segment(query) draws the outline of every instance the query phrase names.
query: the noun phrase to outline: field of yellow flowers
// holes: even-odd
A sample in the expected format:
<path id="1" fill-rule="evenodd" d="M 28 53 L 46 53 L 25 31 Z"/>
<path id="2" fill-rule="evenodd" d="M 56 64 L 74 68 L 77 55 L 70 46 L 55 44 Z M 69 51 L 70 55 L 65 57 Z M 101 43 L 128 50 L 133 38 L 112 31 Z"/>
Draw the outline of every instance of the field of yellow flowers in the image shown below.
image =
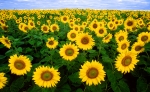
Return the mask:
<path id="1" fill-rule="evenodd" d="M 0 10 L 0 91 L 3 92 L 150 92 L 150 55 L 149 57 L 150 49 L 150 11 L 140 11 L 118 10 L 103 10 L 81 9 L 59 9 L 57 10 Z"/>

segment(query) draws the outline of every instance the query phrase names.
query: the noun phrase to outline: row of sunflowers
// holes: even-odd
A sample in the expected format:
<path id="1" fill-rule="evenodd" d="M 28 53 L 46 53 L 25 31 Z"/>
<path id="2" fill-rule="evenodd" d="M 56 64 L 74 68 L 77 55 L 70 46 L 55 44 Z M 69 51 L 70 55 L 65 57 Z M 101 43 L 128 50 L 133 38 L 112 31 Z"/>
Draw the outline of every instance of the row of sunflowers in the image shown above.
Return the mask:
<path id="1" fill-rule="evenodd" d="M 122 11 L 118 10 L 103 10 L 81 9 L 61 9 L 59 10 L 0 10 L 0 52 L 0 90 L 3 92 L 36 92 L 34 91 L 43 92 L 59 92 L 57 91 L 66 92 L 112 92 L 149 92 L 150 88 L 150 58 L 149 54 L 150 50 L 150 12 L 146 11 L 132 11 L 126 10 Z"/>

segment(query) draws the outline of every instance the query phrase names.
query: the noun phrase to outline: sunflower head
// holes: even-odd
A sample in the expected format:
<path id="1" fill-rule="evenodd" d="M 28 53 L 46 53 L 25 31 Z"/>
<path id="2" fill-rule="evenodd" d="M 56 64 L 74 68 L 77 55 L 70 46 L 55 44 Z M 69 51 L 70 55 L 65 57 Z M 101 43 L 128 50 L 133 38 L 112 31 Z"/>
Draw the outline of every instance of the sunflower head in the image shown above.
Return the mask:
<path id="1" fill-rule="evenodd" d="M 130 42 L 127 40 L 123 40 L 125 41 L 120 41 L 122 42 L 118 43 L 118 49 L 117 47 L 118 52 L 123 53 L 127 51 L 130 45 Z"/>
<path id="2" fill-rule="evenodd" d="M 54 67 L 44 66 L 40 66 L 36 68 L 36 72 L 35 70 L 33 74 L 32 78 L 33 76 L 32 80 L 34 80 L 35 84 L 39 86 L 39 87 L 50 88 L 55 87 L 58 82 L 59 80 L 60 82 L 60 75 L 59 77 L 60 74 L 57 69 L 52 68 Z"/>
<path id="3" fill-rule="evenodd" d="M 43 32 L 44 33 L 48 33 L 49 31 L 49 26 L 44 24 L 41 26 L 42 33 Z"/>
<path id="4" fill-rule="evenodd" d="M 115 39 L 117 43 L 120 43 L 122 41 L 127 40 L 128 34 L 128 32 L 126 31 L 121 30 L 115 34 Z"/>
<path id="5" fill-rule="evenodd" d="M 3 35 L 0 39 L 0 42 L 5 46 L 10 49 L 11 45 L 11 43 L 9 39 L 7 38 L 9 37 L 5 37 Z"/>
<path id="6" fill-rule="evenodd" d="M 85 65 L 82 65 L 79 73 L 79 78 L 82 79 L 82 82 L 86 82 L 86 85 L 90 85 L 89 86 L 93 84 L 96 85 L 98 85 L 100 83 L 101 85 L 101 81 L 104 81 L 105 74 L 105 70 L 104 72 L 102 64 L 95 60 L 92 60 L 92 62 L 87 61 L 83 64 Z"/>
<path id="7" fill-rule="evenodd" d="M 146 45 L 142 42 L 136 42 L 132 45 L 131 50 L 131 51 L 137 54 L 138 54 L 144 51 L 144 45 Z"/>
<path id="8" fill-rule="evenodd" d="M 10 67 L 11 73 L 18 75 L 22 75 L 27 74 L 27 71 L 28 73 L 31 69 L 32 65 L 31 66 L 31 61 L 29 60 L 30 59 L 23 55 L 17 56 L 16 54 L 12 56 L 11 55 L 9 61 L 9 65 L 8 66 Z"/>
<path id="9" fill-rule="evenodd" d="M 58 43 L 59 42 L 53 39 L 55 38 L 52 37 L 47 39 L 49 40 L 46 42 L 46 46 L 51 49 L 55 49 L 57 47 Z"/>
<path id="10" fill-rule="evenodd" d="M 112 38 L 112 34 L 109 33 L 102 39 L 103 43 L 109 43 Z"/>
<path id="11" fill-rule="evenodd" d="M 4 73 L 0 73 L 0 89 L 4 88 L 7 82 L 7 77 L 3 76 L 6 74 Z"/>
<path id="12" fill-rule="evenodd" d="M 59 26 L 56 24 L 52 24 L 50 27 L 50 31 L 52 32 L 57 31 L 59 31 Z"/>
<path id="13" fill-rule="evenodd" d="M 94 40 L 91 35 L 87 34 L 89 33 L 84 33 L 82 32 L 80 33 L 79 33 L 76 40 L 76 44 L 77 44 L 79 48 L 85 50 L 92 49 L 92 48 L 95 44 Z"/>
<path id="14" fill-rule="evenodd" d="M 61 16 L 61 22 L 66 23 L 68 23 L 69 19 L 69 17 L 64 15 L 65 16 Z"/>
<path id="15" fill-rule="evenodd" d="M 140 42 L 146 43 L 150 42 L 150 33 L 148 32 L 142 32 L 138 35 L 137 39 L 139 43 Z"/>
<path id="16" fill-rule="evenodd" d="M 99 37 L 104 37 L 107 33 L 107 31 L 105 27 L 99 27 L 99 28 L 95 30 L 95 34 Z"/>
<path id="17" fill-rule="evenodd" d="M 123 73 L 127 73 L 128 71 L 128 74 L 131 70 L 134 71 L 132 70 L 136 67 L 135 66 L 139 60 L 137 60 L 136 56 L 137 58 L 137 54 L 135 54 L 135 53 L 130 51 L 126 51 L 126 52 L 119 54 L 119 55 L 116 59 L 115 66 L 117 69 L 117 70 L 122 72 Z"/>
<path id="18" fill-rule="evenodd" d="M 62 45 L 64 46 L 60 49 L 59 53 L 61 57 L 62 56 L 63 59 L 71 61 L 76 58 L 79 53 L 78 50 L 79 52 L 79 50 L 76 45 L 70 43 L 68 44 Z"/>
<path id="19" fill-rule="evenodd" d="M 77 37 L 78 33 L 77 31 L 73 30 L 69 31 L 67 34 L 67 38 L 72 41 L 75 41 Z"/>

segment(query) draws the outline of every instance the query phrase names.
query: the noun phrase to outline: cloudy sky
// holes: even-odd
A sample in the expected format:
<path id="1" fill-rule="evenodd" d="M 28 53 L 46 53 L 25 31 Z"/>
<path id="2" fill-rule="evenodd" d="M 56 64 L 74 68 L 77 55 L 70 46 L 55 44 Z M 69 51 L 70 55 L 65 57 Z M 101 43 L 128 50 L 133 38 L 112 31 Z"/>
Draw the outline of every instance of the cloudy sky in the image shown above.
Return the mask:
<path id="1" fill-rule="evenodd" d="M 0 9 L 54 9 L 71 8 L 79 8 L 86 9 L 84 8 L 97 9 L 110 9 L 127 10 L 150 10 L 150 0 L 0 0 Z"/>

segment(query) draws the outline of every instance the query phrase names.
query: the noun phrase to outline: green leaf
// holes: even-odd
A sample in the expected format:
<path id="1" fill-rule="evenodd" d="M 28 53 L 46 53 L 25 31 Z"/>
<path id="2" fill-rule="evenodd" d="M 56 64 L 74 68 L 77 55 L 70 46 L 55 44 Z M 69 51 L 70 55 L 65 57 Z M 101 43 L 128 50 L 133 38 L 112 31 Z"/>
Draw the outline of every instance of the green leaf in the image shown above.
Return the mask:
<path id="1" fill-rule="evenodd" d="M 75 91 L 78 92 L 82 92 L 84 91 L 80 88 L 79 88 Z"/>
<path id="2" fill-rule="evenodd" d="M 0 55 L 0 59 L 3 59 L 7 56 L 4 55 Z"/>
<path id="3" fill-rule="evenodd" d="M 76 83 L 77 83 L 81 84 L 81 80 L 79 78 L 79 72 L 76 72 L 68 76 L 71 81 L 71 82 Z"/>
<path id="4" fill-rule="evenodd" d="M 147 82 L 145 78 L 143 77 L 139 77 L 137 81 L 136 88 L 137 88 L 137 92 L 145 92 L 147 88 Z"/>
<path id="5" fill-rule="evenodd" d="M 107 55 L 103 56 L 102 55 L 102 60 L 105 62 L 112 62 L 114 61 L 110 58 L 108 57 L 110 56 L 105 56 Z"/>
<path id="6" fill-rule="evenodd" d="M 4 64 L 0 65 L 0 72 L 5 72 L 3 71 L 9 72 L 9 69 L 8 64 Z"/>
<path id="7" fill-rule="evenodd" d="M 106 70 L 106 72 L 108 79 L 111 83 L 116 82 L 116 78 L 112 70 Z"/>
<path id="8" fill-rule="evenodd" d="M 17 49 L 18 52 L 22 52 L 22 48 L 20 47 L 18 48 Z"/>
<path id="9" fill-rule="evenodd" d="M 34 58 L 30 55 L 26 55 L 30 60 L 31 62 L 33 59 Z"/>
<path id="10" fill-rule="evenodd" d="M 41 88 L 36 85 L 34 85 L 32 89 L 29 91 L 26 92 L 42 92 L 42 88 Z"/>
<path id="11" fill-rule="evenodd" d="M 122 92 L 120 88 L 117 83 L 118 82 L 115 82 L 111 83 L 112 90 L 115 92 Z"/>
<path id="12" fill-rule="evenodd" d="M 71 89 L 69 85 L 68 84 L 64 84 L 66 85 L 63 85 L 60 89 L 61 92 L 71 92 Z"/>
<path id="13" fill-rule="evenodd" d="M 122 92 L 130 92 L 130 90 L 128 84 L 122 80 L 120 80 L 118 85 L 119 85 L 120 88 Z"/>
<path id="14" fill-rule="evenodd" d="M 12 82 L 12 84 L 10 86 L 10 91 L 13 92 L 19 92 L 19 91 L 24 85 L 24 78 L 23 77 L 19 77 L 19 78 Z"/>
<path id="15" fill-rule="evenodd" d="M 150 74 L 150 67 L 148 67 L 144 69 L 146 72 Z"/>
<path id="16" fill-rule="evenodd" d="M 116 79 L 120 79 L 124 76 L 123 75 L 121 72 L 115 71 L 114 74 L 116 78 Z"/>
<path id="17" fill-rule="evenodd" d="M 91 50 L 93 49 L 86 51 L 90 53 L 95 53 L 97 51 L 95 50 Z"/>

